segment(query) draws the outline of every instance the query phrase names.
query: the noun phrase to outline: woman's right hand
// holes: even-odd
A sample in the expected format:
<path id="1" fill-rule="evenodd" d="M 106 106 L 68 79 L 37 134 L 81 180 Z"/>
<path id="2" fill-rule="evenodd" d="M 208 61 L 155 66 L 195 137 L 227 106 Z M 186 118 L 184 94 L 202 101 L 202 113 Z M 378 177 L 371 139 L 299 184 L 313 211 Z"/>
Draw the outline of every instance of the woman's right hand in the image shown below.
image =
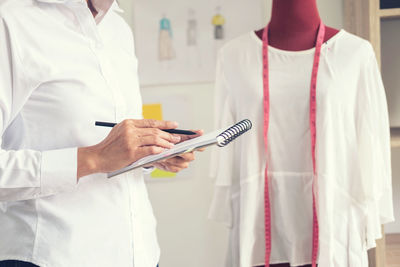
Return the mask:
<path id="1" fill-rule="evenodd" d="M 161 129 L 174 129 L 178 126 L 176 122 L 151 120 L 134 120 L 128 119 L 114 126 L 110 133 L 103 141 L 96 145 L 88 147 L 83 147 L 78 149 L 78 169 L 77 178 L 96 173 L 106 173 L 118 170 L 146 156 L 157 154 L 161 153 L 164 149 L 172 148 L 173 145 L 180 142 L 180 137 L 163 131 Z"/>

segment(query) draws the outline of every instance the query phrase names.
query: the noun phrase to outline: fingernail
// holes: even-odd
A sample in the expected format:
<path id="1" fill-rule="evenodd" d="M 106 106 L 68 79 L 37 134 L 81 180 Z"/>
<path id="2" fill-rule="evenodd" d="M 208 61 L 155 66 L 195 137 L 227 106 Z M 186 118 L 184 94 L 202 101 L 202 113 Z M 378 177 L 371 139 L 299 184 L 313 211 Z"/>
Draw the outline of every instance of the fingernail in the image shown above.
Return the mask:
<path id="1" fill-rule="evenodd" d="M 171 122 L 172 127 L 176 128 L 177 126 L 178 128 L 178 123 L 176 122 Z"/>
<path id="2" fill-rule="evenodd" d="M 173 136 L 173 140 L 177 142 L 179 142 L 181 139 L 181 137 L 179 136 Z"/>

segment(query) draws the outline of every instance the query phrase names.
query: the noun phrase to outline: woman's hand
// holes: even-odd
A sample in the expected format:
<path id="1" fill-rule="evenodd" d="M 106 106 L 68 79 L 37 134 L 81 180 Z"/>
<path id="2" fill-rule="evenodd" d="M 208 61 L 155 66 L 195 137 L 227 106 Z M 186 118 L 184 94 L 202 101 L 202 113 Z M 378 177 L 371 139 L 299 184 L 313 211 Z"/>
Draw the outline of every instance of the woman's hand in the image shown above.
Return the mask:
<path id="1" fill-rule="evenodd" d="M 172 148 L 173 145 L 181 141 L 181 137 L 176 135 L 170 134 L 160 129 L 175 129 L 177 126 L 177 122 L 150 120 L 125 120 L 115 126 L 103 141 L 96 145 L 88 147 L 78 148 L 78 179 L 87 175 L 101 172 L 106 173 L 118 170 L 142 158 L 147 156 L 161 153 L 165 149 Z"/>
<path id="2" fill-rule="evenodd" d="M 172 172 L 178 172 L 184 169 L 188 168 L 190 162 L 194 161 L 195 159 L 195 155 L 194 151 L 188 153 L 182 154 L 178 156 L 155 163 L 154 166 L 155 167 L 162 170 Z M 183 142 L 200 136 L 204 134 L 202 130 L 198 130 L 196 131 L 197 135 L 180 135 L 181 141 L 179 142 Z M 204 149 L 200 149 L 197 151 L 204 151 Z"/>
<path id="3" fill-rule="evenodd" d="M 188 168 L 190 162 L 195 160 L 195 157 L 194 152 L 189 152 L 169 159 L 163 160 L 165 161 L 160 161 L 154 164 L 154 167 L 165 171 L 177 173 L 184 169 Z"/>

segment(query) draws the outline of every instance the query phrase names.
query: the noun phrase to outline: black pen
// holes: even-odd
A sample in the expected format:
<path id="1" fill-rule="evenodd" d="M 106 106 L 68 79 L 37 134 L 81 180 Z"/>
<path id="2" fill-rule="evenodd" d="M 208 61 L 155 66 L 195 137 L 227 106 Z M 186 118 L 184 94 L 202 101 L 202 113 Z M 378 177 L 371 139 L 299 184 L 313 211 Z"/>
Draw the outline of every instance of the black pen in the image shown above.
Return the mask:
<path id="1" fill-rule="evenodd" d="M 197 133 L 191 131 L 175 129 L 162 129 L 162 131 L 167 132 L 173 134 L 190 135 L 196 135 Z M 104 122 L 96 121 L 95 124 L 97 126 L 109 127 L 113 127 L 117 124 L 116 123 Z"/>

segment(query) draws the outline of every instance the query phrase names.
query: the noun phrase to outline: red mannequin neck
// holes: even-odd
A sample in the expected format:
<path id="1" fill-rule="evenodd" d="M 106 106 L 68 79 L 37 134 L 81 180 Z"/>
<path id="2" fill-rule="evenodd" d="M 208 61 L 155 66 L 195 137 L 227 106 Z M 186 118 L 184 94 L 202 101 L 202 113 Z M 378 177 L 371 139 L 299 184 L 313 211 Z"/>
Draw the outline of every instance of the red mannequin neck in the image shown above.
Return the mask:
<path id="1" fill-rule="evenodd" d="M 320 18 L 317 6 L 316 0 L 273 0 L 272 12 L 269 30 L 269 42 L 271 46 L 284 50 L 297 51 L 309 49 L 314 47 L 317 34 L 320 22 Z M 328 27 L 327 27 L 324 41 L 328 40 L 338 32 L 338 30 Z M 263 29 L 256 32 L 260 39 L 262 39 Z"/>

